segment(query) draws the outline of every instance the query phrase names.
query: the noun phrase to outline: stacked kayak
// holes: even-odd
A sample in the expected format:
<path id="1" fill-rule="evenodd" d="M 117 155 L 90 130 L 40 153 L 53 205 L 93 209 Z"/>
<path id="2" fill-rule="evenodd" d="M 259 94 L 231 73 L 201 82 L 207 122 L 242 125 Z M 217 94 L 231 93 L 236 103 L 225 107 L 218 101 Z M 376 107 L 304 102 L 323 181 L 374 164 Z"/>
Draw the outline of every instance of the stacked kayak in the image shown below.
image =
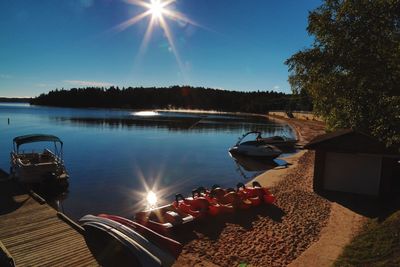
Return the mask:
<path id="1" fill-rule="evenodd" d="M 100 214 L 99 217 L 107 218 L 122 224 L 134 230 L 147 238 L 152 242 L 162 248 L 163 248 L 176 258 L 178 257 L 182 250 L 182 244 L 170 238 L 160 234 L 138 223 L 122 217 L 113 215 L 104 214 Z"/>
<path id="2" fill-rule="evenodd" d="M 109 252 L 119 252 L 118 257 L 121 255 L 126 259 L 126 266 L 171 266 L 182 249 L 182 245 L 178 242 L 167 237 L 161 235 L 144 226 L 121 217 L 103 214 L 99 216 L 87 215 L 81 218 L 80 221 L 85 230 L 85 238 L 92 239 L 94 243 L 103 245 L 103 251 L 99 254 L 109 254 Z"/>

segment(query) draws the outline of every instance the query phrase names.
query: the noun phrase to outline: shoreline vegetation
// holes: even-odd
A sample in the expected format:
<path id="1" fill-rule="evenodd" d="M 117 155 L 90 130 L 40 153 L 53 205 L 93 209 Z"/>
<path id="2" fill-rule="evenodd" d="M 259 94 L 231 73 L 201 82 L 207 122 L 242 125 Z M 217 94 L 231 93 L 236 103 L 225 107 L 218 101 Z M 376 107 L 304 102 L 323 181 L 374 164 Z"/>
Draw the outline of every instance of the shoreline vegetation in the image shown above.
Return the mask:
<path id="1" fill-rule="evenodd" d="M 0 97 L 0 103 L 31 103 L 29 102 L 33 99 L 32 98 L 28 98 L 22 97 L 23 98 L 15 97 L 10 97 L 12 98 L 6 97 Z"/>
<path id="2" fill-rule="evenodd" d="M 93 87 L 83 88 L 73 88 L 69 90 L 55 90 L 31 99 L 30 104 L 61 107 L 98 108 L 110 108 L 145 109 L 174 109 L 209 110 L 227 112 L 241 112 L 262 114 L 272 110 L 311 110 L 312 106 L 310 98 L 306 95 L 298 94 L 288 94 L 271 91 L 258 91 L 244 92 L 223 90 L 199 87 L 179 86 L 175 86 L 159 88 L 152 87 L 146 88 L 141 87 L 135 88 L 130 87 L 121 89 L 117 87 L 112 86 L 108 88 L 97 88 Z"/>

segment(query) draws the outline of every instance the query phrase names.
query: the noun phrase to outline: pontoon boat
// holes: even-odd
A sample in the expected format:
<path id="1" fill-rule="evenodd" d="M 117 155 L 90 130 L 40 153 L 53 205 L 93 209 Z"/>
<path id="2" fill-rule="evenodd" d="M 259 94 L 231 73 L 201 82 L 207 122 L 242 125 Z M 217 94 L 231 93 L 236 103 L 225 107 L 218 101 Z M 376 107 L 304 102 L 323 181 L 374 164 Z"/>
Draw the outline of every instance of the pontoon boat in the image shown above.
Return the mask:
<path id="1" fill-rule="evenodd" d="M 11 153 L 11 165 L 10 172 L 12 176 L 22 183 L 41 183 L 48 180 L 59 182 L 61 184 L 68 184 L 68 175 L 65 169 L 62 157 L 63 142 L 57 137 L 53 135 L 32 134 L 30 135 L 18 136 L 13 139 L 13 145 L 14 149 Z M 42 152 L 30 151 L 31 152 L 20 151 L 20 146 L 24 144 L 33 143 L 36 142 L 54 142 L 54 152 L 53 152 L 46 148 Z"/>

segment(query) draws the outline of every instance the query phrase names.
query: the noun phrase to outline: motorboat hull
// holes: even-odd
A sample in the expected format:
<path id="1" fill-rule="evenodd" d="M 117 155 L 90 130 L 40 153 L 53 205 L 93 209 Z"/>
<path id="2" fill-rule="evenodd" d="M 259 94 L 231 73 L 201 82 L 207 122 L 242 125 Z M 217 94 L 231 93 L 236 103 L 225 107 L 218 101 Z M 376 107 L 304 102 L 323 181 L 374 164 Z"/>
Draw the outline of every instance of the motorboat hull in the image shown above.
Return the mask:
<path id="1" fill-rule="evenodd" d="M 267 145 L 257 146 L 243 145 L 239 145 L 233 147 L 229 149 L 229 152 L 233 155 L 240 155 L 248 157 L 271 160 L 276 158 L 282 153 L 279 149 L 271 147 L 272 146 Z"/>

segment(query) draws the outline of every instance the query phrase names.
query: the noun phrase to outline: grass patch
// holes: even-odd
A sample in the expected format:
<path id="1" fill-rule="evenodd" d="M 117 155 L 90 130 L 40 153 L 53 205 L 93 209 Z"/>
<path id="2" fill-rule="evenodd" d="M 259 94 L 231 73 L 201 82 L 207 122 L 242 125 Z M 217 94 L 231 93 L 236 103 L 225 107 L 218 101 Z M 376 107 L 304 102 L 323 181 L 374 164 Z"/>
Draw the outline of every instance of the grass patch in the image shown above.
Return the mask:
<path id="1" fill-rule="evenodd" d="M 341 256 L 335 262 L 334 266 L 400 266 L 400 211 L 396 212 L 382 222 L 380 222 L 376 219 L 371 219 L 364 227 L 360 234 L 356 237 L 353 240 L 348 246 L 346 246 Z"/>

